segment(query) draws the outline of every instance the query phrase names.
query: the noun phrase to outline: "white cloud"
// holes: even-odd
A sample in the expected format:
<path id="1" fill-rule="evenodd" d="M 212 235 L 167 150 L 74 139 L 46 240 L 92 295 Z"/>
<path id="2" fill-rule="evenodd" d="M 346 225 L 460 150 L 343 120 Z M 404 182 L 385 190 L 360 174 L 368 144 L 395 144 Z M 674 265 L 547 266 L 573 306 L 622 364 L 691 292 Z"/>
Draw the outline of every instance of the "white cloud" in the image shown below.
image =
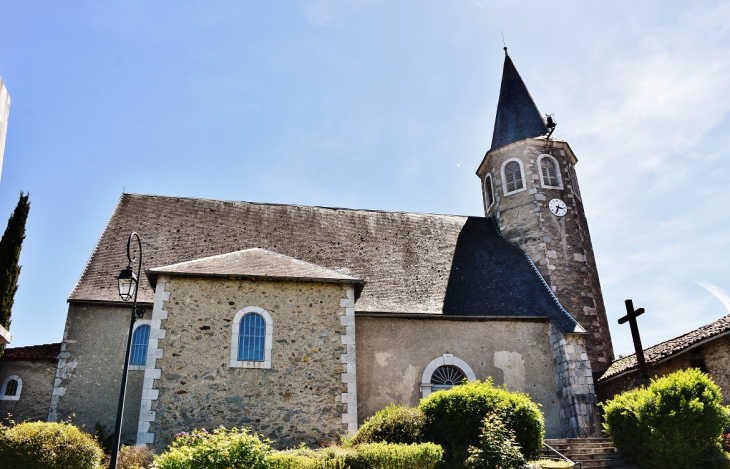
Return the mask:
<path id="1" fill-rule="evenodd" d="M 704 288 L 710 293 L 723 303 L 724 306 L 728 313 L 730 313 L 730 296 L 726 290 L 720 287 L 709 282 L 703 281 L 697 281 L 696 283 L 700 286 Z"/>

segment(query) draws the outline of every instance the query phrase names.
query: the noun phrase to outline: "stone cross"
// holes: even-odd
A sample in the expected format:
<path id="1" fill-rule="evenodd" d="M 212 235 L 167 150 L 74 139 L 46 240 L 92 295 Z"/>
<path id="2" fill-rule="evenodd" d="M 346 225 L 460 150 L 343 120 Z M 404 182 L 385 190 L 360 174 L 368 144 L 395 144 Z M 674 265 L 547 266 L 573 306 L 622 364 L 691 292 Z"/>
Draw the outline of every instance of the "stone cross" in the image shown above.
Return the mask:
<path id="1" fill-rule="evenodd" d="M 629 322 L 631 332 L 636 354 L 641 380 L 641 384 L 648 384 L 649 382 L 648 368 L 645 360 L 643 348 L 641 342 L 636 318 L 645 312 L 645 308 L 634 309 L 633 303 L 631 299 L 627 299 L 625 302 L 627 313 L 628 314 L 617 321 L 620 325 Z"/>

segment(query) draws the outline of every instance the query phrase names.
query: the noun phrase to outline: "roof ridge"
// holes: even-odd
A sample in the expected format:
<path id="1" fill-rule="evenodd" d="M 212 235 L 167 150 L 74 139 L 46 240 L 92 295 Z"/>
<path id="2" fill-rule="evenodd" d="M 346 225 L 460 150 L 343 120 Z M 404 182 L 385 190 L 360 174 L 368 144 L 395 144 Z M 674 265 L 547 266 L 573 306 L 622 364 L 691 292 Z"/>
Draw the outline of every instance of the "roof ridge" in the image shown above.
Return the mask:
<path id="1" fill-rule="evenodd" d="M 173 196 L 150 194 L 122 193 L 122 196 L 142 197 L 189 200 L 194 201 L 201 201 L 237 203 L 268 206 L 282 206 L 295 207 L 312 208 L 324 210 L 336 210 L 360 212 L 377 213 L 409 214 L 413 215 L 464 218 L 476 217 L 477 218 L 486 218 L 482 216 L 469 215 L 449 214 L 426 212 L 400 211 L 372 209 L 341 207 L 333 207 L 317 205 L 310 205 L 283 203 L 263 202 L 258 202 L 242 200 L 217 199 L 181 196 Z"/>

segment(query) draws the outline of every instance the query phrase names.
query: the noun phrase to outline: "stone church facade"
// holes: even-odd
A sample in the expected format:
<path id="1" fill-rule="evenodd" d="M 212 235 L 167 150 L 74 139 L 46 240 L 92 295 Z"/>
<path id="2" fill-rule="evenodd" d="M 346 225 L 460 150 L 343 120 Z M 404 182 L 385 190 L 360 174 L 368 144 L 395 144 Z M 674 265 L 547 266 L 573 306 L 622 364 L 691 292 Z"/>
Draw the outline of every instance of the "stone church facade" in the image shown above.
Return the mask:
<path id="1" fill-rule="evenodd" d="M 139 288 L 139 302 L 147 311 L 135 325 L 122 439 L 164 448 L 175 433 L 198 427 L 245 425 L 287 447 L 297 443 L 324 444 L 357 427 L 363 420 L 393 401 L 415 406 L 422 397 L 467 379 L 491 379 L 513 391 L 526 392 L 543 407 L 548 437 L 594 436 L 599 432 L 593 377 L 607 370 L 613 355 L 591 244 L 575 173 L 576 157 L 566 142 L 549 138 L 547 127 L 510 58 L 506 57 L 492 147 L 476 170 L 483 190 L 485 217 L 375 211 L 123 194 L 69 299 L 69 310 L 50 400 L 49 421 L 75 416 L 77 424 L 113 426 L 131 306 L 119 300 L 115 278 L 126 263 L 124 248 L 128 235 L 135 230 L 142 238 L 144 275 Z"/>

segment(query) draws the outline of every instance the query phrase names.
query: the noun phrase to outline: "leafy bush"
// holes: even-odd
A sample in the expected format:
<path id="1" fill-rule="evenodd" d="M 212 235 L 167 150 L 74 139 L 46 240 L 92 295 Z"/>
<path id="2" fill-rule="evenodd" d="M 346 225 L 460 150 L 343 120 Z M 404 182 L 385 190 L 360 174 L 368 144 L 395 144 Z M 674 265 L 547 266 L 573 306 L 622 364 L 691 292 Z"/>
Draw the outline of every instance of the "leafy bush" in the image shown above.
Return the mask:
<path id="1" fill-rule="evenodd" d="M 421 409 L 391 404 L 368 419 L 358 430 L 350 442 L 352 444 L 358 444 L 376 442 L 400 443 L 404 444 L 421 443 L 423 439 L 423 428 L 427 419 Z"/>
<path id="2" fill-rule="evenodd" d="M 75 426 L 67 423 L 41 422 L 28 422 L 9 427 L 0 424 L 0 460 L 4 469 L 63 469 L 67 468 L 82 469 L 96 469 L 102 458 L 103 452 L 94 438 L 90 435 L 83 432 Z"/>
<path id="3" fill-rule="evenodd" d="M 720 388 L 705 374 L 695 369 L 676 372 L 652 381 L 648 387 L 624 393 L 601 405 L 604 410 L 604 430 L 618 450 L 630 461 L 640 461 L 646 468 L 675 468 L 700 467 L 709 463 L 703 460 L 721 457 L 719 437 L 730 422 L 730 410 L 720 404 L 722 398 Z"/>
<path id="4" fill-rule="evenodd" d="M 536 458 L 544 443 L 544 418 L 537 404 L 532 401 L 527 394 L 508 391 L 502 388 L 494 388 L 491 378 L 484 382 L 474 381 L 443 391 L 436 392 L 421 400 L 419 407 L 427 417 L 427 422 L 424 428 L 424 439 L 440 445 L 444 448 L 446 467 L 461 468 L 469 455 L 468 447 L 478 445 L 484 418 L 487 414 L 495 414 L 500 417 L 506 428 L 514 432 L 515 438 L 524 456 L 529 459 Z"/>
<path id="5" fill-rule="evenodd" d="M 405 444 L 374 443 L 360 445 L 348 448 L 336 447 L 330 447 L 315 451 L 305 448 L 274 453 L 270 455 L 268 459 L 271 469 L 379 469 L 383 468 L 394 469 L 433 469 L 442 459 L 443 451 L 439 446 L 431 443 L 405 445 Z"/>
<path id="6" fill-rule="evenodd" d="M 222 427 L 208 433 L 205 429 L 177 434 L 165 453 L 154 458 L 157 469 L 227 469 L 233 467 L 244 467 L 248 469 L 268 469 L 267 458 L 271 450 L 267 440 L 262 441 L 255 434 L 249 434 L 247 430 L 234 428 L 228 430 Z"/>
<path id="7" fill-rule="evenodd" d="M 498 415 L 490 413 L 483 420 L 482 432 L 478 447 L 470 446 L 469 451 L 470 455 L 465 464 L 467 468 L 474 469 L 520 469 L 526 467 L 527 462 L 520 451 L 520 446 L 516 443 L 514 431 L 506 427 Z"/>

